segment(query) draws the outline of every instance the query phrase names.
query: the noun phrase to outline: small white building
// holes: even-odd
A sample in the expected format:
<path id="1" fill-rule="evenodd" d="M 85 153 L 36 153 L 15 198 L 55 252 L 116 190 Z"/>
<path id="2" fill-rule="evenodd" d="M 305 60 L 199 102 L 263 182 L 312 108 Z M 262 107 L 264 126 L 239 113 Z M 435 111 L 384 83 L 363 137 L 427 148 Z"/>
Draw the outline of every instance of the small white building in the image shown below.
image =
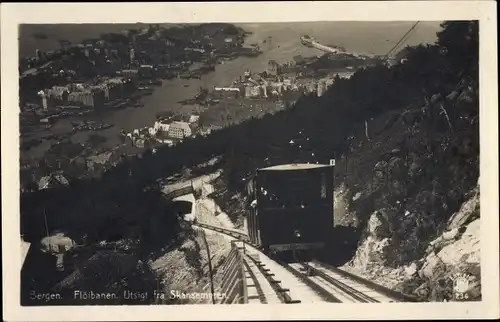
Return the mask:
<path id="1" fill-rule="evenodd" d="M 214 87 L 214 90 L 220 92 L 218 91 L 225 92 L 240 92 L 240 89 L 239 88 L 227 87 Z"/>
<path id="2" fill-rule="evenodd" d="M 160 131 L 166 133 L 169 131 L 170 124 L 169 121 L 165 120 L 161 120 L 163 121 L 156 121 L 154 127 L 157 131 Z"/>
<path id="3" fill-rule="evenodd" d="M 191 124 L 195 124 L 197 125 L 199 121 L 200 116 L 198 115 L 193 115 L 195 114 L 191 115 L 188 122 Z"/>
<path id="4" fill-rule="evenodd" d="M 151 127 L 147 130 L 149 131 L 149 135 L 152 136 L 156 136 L 156 135 L 158 132 L 158 128 L 154 127 Z"/>

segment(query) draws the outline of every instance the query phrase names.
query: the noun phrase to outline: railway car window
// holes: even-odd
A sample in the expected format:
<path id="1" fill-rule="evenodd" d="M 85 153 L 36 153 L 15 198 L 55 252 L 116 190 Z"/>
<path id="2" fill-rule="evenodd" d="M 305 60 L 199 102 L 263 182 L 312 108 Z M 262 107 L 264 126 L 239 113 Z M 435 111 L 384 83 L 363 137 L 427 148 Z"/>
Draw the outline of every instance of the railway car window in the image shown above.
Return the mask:
<path id="1" fill-rule="evenodd" d="M 258 190 L 258 201 L 259 207 L 268 208 L 302 209 L 310 207 L 323 202 L 327 199 L 327 193 L 326 178 L 325 174 L 313 173 L 301 173 L 293 174 L 289 173 L 285 174 L 281 173 L 275 176 L 271 174 L 266 176 L 261 177 L 261 179 Z"/>

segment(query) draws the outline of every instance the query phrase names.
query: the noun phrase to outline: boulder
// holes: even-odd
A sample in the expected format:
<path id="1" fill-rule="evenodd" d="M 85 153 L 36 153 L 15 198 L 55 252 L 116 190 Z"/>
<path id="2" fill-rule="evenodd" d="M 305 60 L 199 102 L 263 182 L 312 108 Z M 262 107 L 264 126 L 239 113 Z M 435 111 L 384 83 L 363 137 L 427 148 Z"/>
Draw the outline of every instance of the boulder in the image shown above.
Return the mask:
<path id="1" fill-rule="evenodd" d="M 451 229 L 458 228 L 462 226 L 469 221 L 475 217 L 479 216 L 479 210 L 478 212 L 479 202 L 479 194 L 477 194 L 462 205 L 458 212 L 453 215 L 450 218 L 448 222 L 448 228 Z"/>
<path id="2" fill-rule="evenodd" d="M 459 233 L 459 229 L 457 228 L 452 228 L 454 229 L 444 232 L 442 236 L 443 240 L 451 240 L 455 238 L 458 234 Z"/>
<path id="3" fill-rule="evenodd" d="M 457 265 L 463 262 L 470 263 L 480 263 L 480 219 L 477 219 L 468 225 L 466 230 L 459 240 L 444 247 L 438 254 L 443 261 L 448 265 Z"/>
<path id="4" fill-rule="evenodd" d="M 405 274 L 410 278 L 414 276 L 417 272 L 417 264 L 414 262 L 408 266 L 405 266 L 404 269 Z"/>
<path id="5" fill-rule="evenodd" d="M 417 295 L 417 296 L 422 298 L 426 298 L 429 296 L 430 292 L 430 290 L 427 283 L 423 283 L 423 284 L 416 288 L 413 293 Z"/>
<path id="6" fill-rule="evenodd" d="M 362 194 L 361 192 L 357 192 L 352 198 L 353 201 L 355 201 L 359 199 L 362 195 Z"/>
<path id="7" fill-rule="evenodd" d="M 464 264 L 480 264 L 480 220 L 478 219 L 469 224 L 466 230 L 461 237 L 457 241 L 446 244 L 442 248 L 437 254 L 433 252 L 426 257 L 423 265 L 419 272 L 419 276 L 431 279 L 442 273 L 446 267 L 457 267 Z M 447 232 L 431 243 L 433 245 L 437 245 L 450 238 L 455 238 L 458 234 L 458 230 Z"/>
<path id="8" fill-rule="evenodd" d="M 430 242 L 428 248 L 427 247 L 427 252 L 431 252 L 433 250 L 437 248 L 441 248 L 448 244 L 449 244 L 457 237 L 459 233 L 459 228 L 455 228 L 453 229 L 445 232 L 440 236 Z"/>
<path id="9" fill-rule="evenodd" d="M 382 269 L 381 264 L 383 265 L 387 260 L 387 258 L 392 252 L 392 247 L 390 238 L 385 238 L 381 240 L 376 239 L 372 236 L 368 236 L 362 243 L 358 248 L 354 257 L 351 263 L 353 267 L 359 268 L 365 271 L 372 270 L 373 273 L 378 269 Z"/>
<path id="10" fill-rule="evenodd" d="M 392 236 L 392 227 L 388 219 L 386 214 L 380 211 L 375 211 L 370 217 L 368 223 L 367 228 L 367 232 L 375 238 L 380 240 Z"/>
<path id="11" fill-rule="evenodd" d="M 424 278 L 431 279 L 435 276 L 444 272 L 446 267 L 440 257 L 433 252 L 425 258 L 424 264 L 418 273 L 421 278 Z"/>

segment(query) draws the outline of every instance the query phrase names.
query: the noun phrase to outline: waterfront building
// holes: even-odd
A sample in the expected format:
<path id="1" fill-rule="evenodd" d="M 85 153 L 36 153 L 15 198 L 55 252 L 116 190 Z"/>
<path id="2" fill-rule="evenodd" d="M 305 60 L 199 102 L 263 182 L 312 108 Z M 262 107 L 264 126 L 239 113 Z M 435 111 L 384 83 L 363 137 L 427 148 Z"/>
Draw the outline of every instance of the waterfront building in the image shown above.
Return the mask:
<path id="1" fill-rule="evenodd" d="M 192 135 L 192 131 L 189 124 L 185 122 L 180 122 L 176 121 L 171 123 L 168 131 L 168 135 L 171 137 L 181 139 L 188 137 Z"/>
<path id="2" fill-rule="evenodd" d="M 122 70 L 119 72 L 122 77 L 129 78 L 133 78 L 137 76 L 138 76 L 139 72 L 137 69 L 125 69 L 127 70 Z"/>
<path id="3" fill-rule="evenodd" d="M 152 137 L 156 136 L 158 132 L 158 129 L 155 127 L 152 127 L 148 128 L 149 135 Z"/>
<path id="4" fill-rule="evenodd" d="M 48 90 L 47 95 L 49 98 L 64 101 L 68 100 L 67 99 L 67 95 L 69 94 L 69 90 L 68 86 L 53 86 L 52 88 Z"/>
<path id="5" fill-rule="evenodd" d="M 191 115 L 188 122 L 189 122 L 189 124 L 197 126 L 199 124 L 199 120 L 200 116 L 198 115 L 193 115 L 195 114 Z"/>
<path id="6" fill-rule="evenodd" d="M 252 98 L 260 97 L 261 95 L 261 89 L 262 89 L 260 85 L 249 85 L 245 87 L 245 97 Z"/>
<path id="7" fill-rule="evenodd" d="M 37 93 L 39 97 L 41 97 L 42 104 L 41 102 L 41 104 L 44 111 L 47 111 L 48 109 L 47 97 L 46 93 L 42 90 Z"/>
<path id="8" fill-rule="evenodd" d="M 317 96 L 320 97 L 322 96 L 326 89 L 326 82 L 322 80 L 318 82 L 317 87 Z"/>
<path id="9" fill-rule="evenodd" d="M 107 79 L 102 83 L 98 85 L 98 88 L 102 89 L 104 93 L 104 99 L 107 101 L 112 101 L 118 99 L 123 99 L 125 96 L 124 85 L 124 81 L 122 77 L 116 77 L 108 79 Z"/>
<path id="10" fill-rule="evenodd" d="M 129 53 L 130 57 L 130 62 L 133 62 L 135 59 L 135 52 L 133 48 L 131 48 Z"/>
<path id="11" fill-rule="evenodd" d="M 42 52 L 38 49 L 36 49 L 35 52 L 35 58 L 37 61 L 41 61 L 43 57 L 42 56 Z"/>
<path id="12" fill-rule="evenodd" d="M 247 98 L 251 97 L 251 88 L 253 88 L 249 85 L 248 84 L 245 88 L 245 97 Z"/>
<path id="13" fill-rule="evenodd" d="M 88 88 L 80 91 L 75 91 L 68 94 L 68 102 L 80 103 L 80 104 L 94 108 L 98 108 L 102 106 L 105 100 L 104 93 L 102 89 L 93 88 L 92 90 Z"/>
<path id="14" fill-rule="evenodd" d="M 168 133 L 170 125 L 170 120 L 161 120 L 155 122 L 154 127 L 157 130 L 155 131 L 160 131 L 166 133 Z"/>
<path id="15" fill-rule="evenodd" d="M 151 65 L 141 65 L 139 68 L 139 74 L 143 77 L 148 78 L 152 78 L 153 76 L 153 66 Z"/>
<path id="16" fill-rule="evenodd" d="M 271 60 L 268 62 L 267 73 L 274 76 L 279 75 L 279 67 L 278 63 L 274 60 Z"/>
<path id="17" fill-rule="evenodd" d="M 136 139 L 134 142 L 135 147 L 140 148 L 144 148 L 145 144 L 145 140 L 141 138 L 140 139 Z"/>
<path id="18" fill-rule="evenodd" d="M 232 87 L 214 87 L 214 92 L 218 94 L 222 97 L 231 97 L 231 96 L 235 97 L 239 97 L 241 92 L 240 88 Z"/>

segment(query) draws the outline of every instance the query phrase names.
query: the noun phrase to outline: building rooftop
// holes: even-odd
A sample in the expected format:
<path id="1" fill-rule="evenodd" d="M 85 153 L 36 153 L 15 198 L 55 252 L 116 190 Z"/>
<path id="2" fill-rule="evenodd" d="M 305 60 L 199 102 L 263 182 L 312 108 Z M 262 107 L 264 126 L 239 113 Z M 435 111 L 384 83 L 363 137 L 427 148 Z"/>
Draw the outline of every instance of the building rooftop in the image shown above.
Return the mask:
<path id="1" fill-rule="evenodd" d="M 185 131 L 189 131 L 190 129 L 190 127 L 188 123 L 184 122 L 175 121 L 171 123 L 169 129 L 181 129 Z"/>
<path id="2" fill-rule="evenodd" d="M 310 169 L 323 168 L 330 167 L 330 165 L 320 164 L 306 164 L 303 163 L 299 164 L 286 164 L 273 166 L 259 169 L 259 171 L 282 171 L 301 170 L 306 170 Z"/>
<path id="3" fill-rule="evenodd" d="M 191 115 L 189 119 L 189 123 L 193 123 L 198 121 L 200 117 L 201 116 L 195 115 Z"/>

